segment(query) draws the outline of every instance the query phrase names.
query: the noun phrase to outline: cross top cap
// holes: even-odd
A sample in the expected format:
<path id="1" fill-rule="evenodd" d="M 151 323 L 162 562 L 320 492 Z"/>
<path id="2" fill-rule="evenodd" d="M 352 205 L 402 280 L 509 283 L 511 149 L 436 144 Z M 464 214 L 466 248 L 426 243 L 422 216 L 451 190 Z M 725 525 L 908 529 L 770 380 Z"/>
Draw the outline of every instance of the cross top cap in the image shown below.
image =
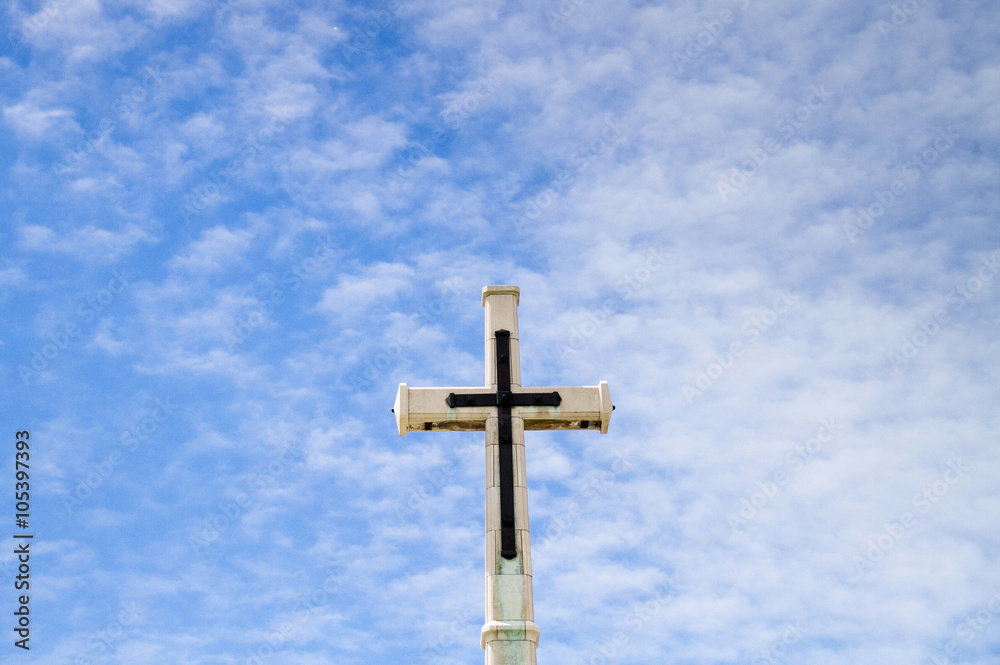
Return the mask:
<path id="1" fill-rule="evenodd" d="M 482 304 L 485 308 L 487 295 L 513 295 L 515 307 L 519 304 L 519 287 L 512 285 L 490 285 L 483 287 L 482 293 Z"/>

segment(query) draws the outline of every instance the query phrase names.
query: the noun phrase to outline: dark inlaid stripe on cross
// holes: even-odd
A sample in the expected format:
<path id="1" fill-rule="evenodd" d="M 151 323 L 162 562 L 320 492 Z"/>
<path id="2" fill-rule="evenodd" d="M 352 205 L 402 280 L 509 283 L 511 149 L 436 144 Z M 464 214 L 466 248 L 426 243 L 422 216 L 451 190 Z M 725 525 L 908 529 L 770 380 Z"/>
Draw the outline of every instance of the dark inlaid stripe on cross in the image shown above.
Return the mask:
<path id="1" fill-rule="evenodd" d="M 493 394 L 449 394 L 446 401 L 450 408 L 483 406 L 497 407 L 498 413 L 501 550 L 501 557 L 508 559 L 516 558 L 513 461 L 511 406 L 560 406 L 561 400 L 558 392 L 540 393 L 511 393 L 510 345 L 510 331 L 498 329 L 495 333 L 496 341 L 496 370 L 497 392 Z"/>

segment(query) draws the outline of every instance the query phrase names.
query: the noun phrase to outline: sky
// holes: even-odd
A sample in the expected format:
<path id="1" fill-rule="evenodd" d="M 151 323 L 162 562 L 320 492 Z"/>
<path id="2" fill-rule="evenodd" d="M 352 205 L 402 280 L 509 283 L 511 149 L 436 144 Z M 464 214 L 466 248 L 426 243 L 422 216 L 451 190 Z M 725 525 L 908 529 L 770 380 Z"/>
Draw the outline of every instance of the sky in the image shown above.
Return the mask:
<path id="1" fill-rule="evenodd" d="M 366 4 L 216 0 L 12 0 L 0 16 L 0 341 L 1 397 L 0 662 L 35 665 L 279 665 L 458 664 L 482 659 L 484 436 L 476 432 L 398 434 L 391 410 L 397 387 L 483 385 L 483 286 L 519 285 L 521 372 L 524 386 L 609 385 L 616 409 L 608 431 L 528 432 L 526 450 L 540 664 L 995 664 L 1000 656 L 1000 409 L 1000 202 L 1000 5 L 983 0 L 662 2 L 397 0 Z M 27 651 L 17 645 L 19 553 L 30 543 Z M 24 527 L 16 524 L 17 461 L 29 486 Z"/>

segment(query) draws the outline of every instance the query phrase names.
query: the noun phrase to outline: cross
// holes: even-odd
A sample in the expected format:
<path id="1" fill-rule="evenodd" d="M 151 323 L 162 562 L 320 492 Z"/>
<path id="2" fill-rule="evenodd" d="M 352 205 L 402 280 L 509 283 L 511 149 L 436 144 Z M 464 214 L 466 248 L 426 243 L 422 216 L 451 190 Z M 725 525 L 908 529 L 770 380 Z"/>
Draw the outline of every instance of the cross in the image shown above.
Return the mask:
<path id="1" fill-rule="evenodd" d="M 481 295 L 485 311 L 486 387 L 440 388 L 412 388 L 400 383 L 393 410 L 401 437 L 413 431 L 486 431 L 486 622 L 481 631 L 481 647 L 486 650 L 486 665 L 521 663 L 534 665 L 539 632 L 533 620 L 530 551 L 524 449 L 524 430 L 579 429 L 606 432 L 613 408 L 607 383 L 603 381 L 596 386 L 522 389 L 520 381 L 517 311 L 520 290 L 515 286 L 486 286 Z"/>

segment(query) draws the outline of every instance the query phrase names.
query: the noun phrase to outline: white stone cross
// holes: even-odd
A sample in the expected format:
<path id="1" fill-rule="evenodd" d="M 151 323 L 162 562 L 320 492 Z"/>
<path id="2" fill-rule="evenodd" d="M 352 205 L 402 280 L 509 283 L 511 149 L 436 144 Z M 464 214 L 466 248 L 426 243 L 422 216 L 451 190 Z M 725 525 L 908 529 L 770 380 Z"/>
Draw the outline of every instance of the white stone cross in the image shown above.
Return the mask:
<path id="1" fill-rule="evenodd" d="M 393 410 L 401 437 L 412 431 L 455 431 L 486 430 L 486 618 L 481 633 L 481 647 L 486 650 L 486 665 L 535 665 L 539 630 L 534 622 L 524 447 L 524 431 L 535 429 L 587 429 L 606 433 L 613 408 L 607 382 L 585 387 L 554 387 L 523 389 L 520 382 L 517 312 L 519 289 L 515 286 L 488 286 L 483 288 L 482 303 L 486 311 L 486 387 L 434 388 L 409 388 L 405 383 L 400 384 Z"/>

